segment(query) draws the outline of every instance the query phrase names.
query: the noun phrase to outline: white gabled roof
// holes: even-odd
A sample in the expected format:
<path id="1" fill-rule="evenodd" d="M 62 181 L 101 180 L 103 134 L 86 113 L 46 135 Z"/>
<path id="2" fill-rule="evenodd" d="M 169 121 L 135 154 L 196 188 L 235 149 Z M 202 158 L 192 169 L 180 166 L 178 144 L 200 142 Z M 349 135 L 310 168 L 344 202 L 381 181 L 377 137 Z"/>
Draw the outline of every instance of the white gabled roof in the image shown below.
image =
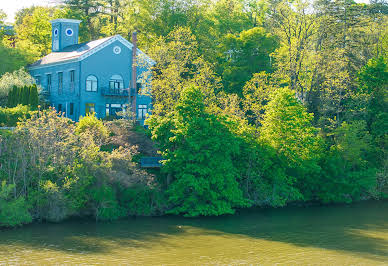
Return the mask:
<path id="1" fill-rule="evenodd" d="M 27 67 L 31 70 L 50 66 L 68 63 L 73 62 L 80 61 L 88 57 L 104 48 L 117 40 L 130 49 L 133 49 L 133 44 L 125 39 L 120 35 L 117 35 L 109 37 L 79 44 L 71 45 L 66 47 L 60 52 L 53 52 L 32 64 Z M 137 55 L 141 54 L 145 56 L 148 62 L 153 66 L 156 62 L 143 53 L 140 49 L 137 49 Z"/>

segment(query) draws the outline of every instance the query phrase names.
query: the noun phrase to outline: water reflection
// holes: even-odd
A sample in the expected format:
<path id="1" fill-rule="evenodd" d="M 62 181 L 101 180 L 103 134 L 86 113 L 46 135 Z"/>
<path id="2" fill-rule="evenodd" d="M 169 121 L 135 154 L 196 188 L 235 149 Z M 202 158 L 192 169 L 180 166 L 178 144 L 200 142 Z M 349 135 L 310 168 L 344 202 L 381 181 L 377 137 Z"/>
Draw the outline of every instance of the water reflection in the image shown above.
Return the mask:
<path id="1" fill-rule="evenodd" d="M 67 263 L 88 264 L 116 264 L 120 263 L 147 264 L 234 264 L 242 263 L 267 264 L 279 263 L 290 264 L 381 264 L 388 263 L 388 201 L 384 202 L 369 202 L 346 206 L 249 210 L 241 212 L 237 215 L 231 216 L 198 218 L 190 219 L 179 217 L 140 218 L 108 223 L 96 223 L 89 221 L 74 221 L 58 224 L 36 224 L 13 230 L 0 232 L 0 261 L 9 264 L 17 264 L 27 262 L 41 264 Z"/>

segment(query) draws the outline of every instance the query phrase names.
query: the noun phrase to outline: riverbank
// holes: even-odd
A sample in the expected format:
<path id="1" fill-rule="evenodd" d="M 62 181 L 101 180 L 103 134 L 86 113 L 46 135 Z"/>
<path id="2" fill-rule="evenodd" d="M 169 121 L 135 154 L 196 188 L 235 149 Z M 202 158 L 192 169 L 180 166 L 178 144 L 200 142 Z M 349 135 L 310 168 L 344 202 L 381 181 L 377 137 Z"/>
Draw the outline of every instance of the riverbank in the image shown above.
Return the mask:
<path id="1" fill-rule="evenodd" d="M 120 218 L 116 220 L 97 220 L 92 216 L 73 216 L 59 222 L 44 220 L 38 221 L 36 220 L 31 223 L 14 227 L 0 227 L 0 232 L 5 232 L 31 226 L 46 225 L 57 225 L 70 223 L 75 224 L 89 224 L 91 223 L 107 225 L 125 221 L 134 221 L 144 219 L 181 219 L 191 221 L 189 220 L 204 219 L 221 218 L 237 217 L 245 215 L 247 213 L 259 213 L 257 214 L 268 212 L 283 212 L 281 211 L 290 212 L 298 212 L 304 209 L 335 208 L 352 208 L 359 205 L 368 204 L 373 205 L 388 204 L 388 199 L 376 200 L 371 199 L 362 201 L 349 203 L 337 203 L 325 204 L 318 202 L 294 202 L 287 205 L 287 206 L 275 208 L 267 206 L 268 207 L 260 207 L 256 206 L 248 208 L 237 209 L 234 214 L 226 214 L 219 216 L 209 216 L 189 217 L 185 217 L 181 215 L 166 214 L 146 216 L 129 216 Z"/>
<path id="2" fill-rule="evenodd" d="M 214 264 L 237 264 L 241 263 L 266 265 L 278 263 L 283 264 L 293 264 L 352 265 L 356 264 L 373 265 L 383 265 L 388 259 L 388 201 L 370 201 L 346 205 L 317 206 L 305 208 L 291 207 L 276 209 L 256 209 L 242 210 L 238 214 L 215 217 L 187 218 L 176 216 L 142 217 L 105 223 L 96 223 L 90 220 L 73 220 L 60 223 L 34 224 L 12 230 L 0 232 L 0 262 L 7 264 L 75 264 L 83 265 L 110 264 L 173 265 Z"/>
<path id="3" fill-rule="evenodd" d="M 150 123 L 150 132 L 138 127 L 128 120 L 101 121 L 93 115 L 88 115 L 75 124 L 67 118 L 58 116 L 55 110 L 51 109 L 33 113 L 30 119 L 19 123 L 14 132 L 7 136 L 2 135 L 0 141 L 1 184 L 0 189 L 0 226 L 12 227 L 37 221 L 61 222 L 71 217 L 91 217 L 95 220 L 110 221 L 133 216 L 153 216 L 167 213 L 191 217 L 200 216 L 217 216 L 234 213 L 238 209 L 259 206 L 281 207 L 293 204 L 310 204 L 312 200 L 322 203 L 335 202 L 354 202 L 362 199 L 386 197 L 387 181 L 383 172 L 378 172 L 376 168 L 368 168 L 367 172 L 357 171 L 356 177 L 335 172 L 331 160 L 340 161 L 336 156 L 327 161 L 322 158 L 311 161 L 304 159 L 298 163 L 288 159 L 260 140 L 249 140 L 238 137 L 219 120 L 202 108 L 206 115 L 223 130 L 213 133 L 219 136 L 226 133 L 233 146 L 226 146 L 211 136 L 209 124 L 201 131 L 200 136 L 182 136 L 182 146 L 177 151 L 168 140 L 154 142 L 149 138 L 150 134 L 158 135 Z M 161 170 L 148 171 L 139 167 L 138 161 L 141 156 L 157 154 L 157 146 L 163 151 L 163 166 Z M 186 91 L 193 100 L 200 98 L 198 90 L 193 88 Z M 195 141 L 185 148 L 186 142 Z M 208 139 L 203 143 L 195 143 L 204 139 Z M 198 149 L 205 152 L 199 154 Z"/>

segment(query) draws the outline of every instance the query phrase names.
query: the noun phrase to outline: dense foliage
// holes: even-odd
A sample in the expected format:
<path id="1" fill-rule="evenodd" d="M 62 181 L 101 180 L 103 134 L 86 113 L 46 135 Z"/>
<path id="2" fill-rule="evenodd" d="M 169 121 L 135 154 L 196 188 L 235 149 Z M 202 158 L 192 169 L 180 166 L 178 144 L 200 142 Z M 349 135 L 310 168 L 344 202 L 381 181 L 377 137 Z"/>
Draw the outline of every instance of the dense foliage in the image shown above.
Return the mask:
<path id="1" fill-rule="evenodd" d="M 35 82 L 35 81 L 28 72 L 26 72 L 22 67 L 21 69 L 6 73 L 0 77 L 0 105 L 2 106 L 6 106 L 8 102 L 8 95 L 10 91 L 14 89 L 14 87 L 20 88 L 26 86 L 32 86 Z"/>
<path id="2" fill-rule="evenodd" d="M 18 35 L 12 55 L 8 37 L 1 35 L 3 42 L 0 51 L 4 55 L 5 71 L 17 69 L 23 64 L 50 52 L 50 20 L 59 17 L 82 19 L 80 42 L 120 33 L 126 39 L 135 29 L 139 34 L 139 47 L 158 63 L 149 69 L 152 73 L 152 85 L 147 87 L 153 98 L 153 113 L 147 122 L 150 128 L 148 133 L 164 158 L 162 170 L 151 173 L 140 170 L 135 162 L 140 155 L 127 143 L 131 138 L 120 137 L 112 130 L 118 122 L 126 132 L 135 132 L 129 121 L 120 120 L 104 123 L 91 116 L 84 117 L 76 124 L 50 111 L 32 113 L 30 118 L 19 123 L 15 131 L 2 136 L 0 180 L 5 181 L 0 192 L 0 204 L 10 206 L 0 213 L 0 224 L 12 226 L 36 219 L 59 220 L 76 215 L 90 215 L 98 219 L 115 219 L 129 215 L 146 215 L 172 213 L 188 216 L 232 214 L 236 208 L 252 206 L 284 206 L 293 202 L 308 202 L 331 203 L 383 198 L 388 196 L 388 59 L 388 7 L 385 1 L 372 1 L 368 4 L 360 4 L 350 0 L 319 1 L 193 0 L 174 1 L 170 0 L 63 0 L 55 7 L 33 7 L 20 10 L 16 15 L 15 28 Z M 12 88 L 32 85 L 34 81 L 21 70 L 0 76 L 0 95 L 3 107 Z M 20 213 L 17 224 L 1 221 L 9 211 Z M 14 109 L 1 109 L 1 120 L 4 112 L 16 113 L 24 107 L 19 106 Z M 120 144 L 110 142 L 122 138 Z M 145 150 L 156 149 L 150 145 Z"/>
<path id="3" fill-rule="evenodd" d="M 153 176 L 137 168 L 132 158 L 136 153 L 135 147 L 122 146 L 109 152 L 102 151 L 102 145 L 107 144 L 109 140 L 101 141 L 100 134 L 109 130 L 94 116 L 83 118 L 76 125 L 70 120 L 57 114 L 54 110 L 48 110 L 31 112 L 31 118 L 19 123 L 12 134 L 3 134 L 1 139 L 0 170 L 0 179 L 3 183 L 0 198 L 0 206 L 10 205 L 1 209 L 0 216 L 0 225 L 11 226 L 31 221 L 31 217 L 36 220 L 60 221 L 74 215 L 92 216 L 99 220 L 107 220 L 116 219 L 123 216 L 141 214 L 148 215 L 157 213 L 161 207 L 159 203 L 152 203 L 152 199 L 156 196 L 158 189 L 153 180 Z M 10 221 L 7 215 L 10 211 L 20 219 Z M 130 201 L 138 196 L 143 197 L 143 201 L 138 201 L 137 205 Z M 126 121 L 118 121 L 114 123 L 130 123 Z"/>
<path id="4" fill-rule="evenodd" d="M 25 105 L 27 105 L 33 108 L 37 108 L 39 100 L 38 97 L 38 89 L 35 83 L 31 86 L 27 86 L 19 87 L 14 86 L 9 92 L 8 95 L 8 104 L 7 102 L 8 107 L 14 107 L 20 104 Z"/>
<path id="5" fill-rule="evenodd" d="M 149 121 L 150 127 L 155 140 L 159 142 L 165 159 L 163 170 L 168 175 L 166 180 L 168 199 L 171 206 L 170 213 L 181 214 L 189 216 L 208 215 L 217 215 L 234 212 L 233 208 L 247 205 L 244 201 L 243 196 L 236 178 L 237 171 L 232 160 L 239 152 L 238 143 L 225 125 L 226 121 L 220 121 L 216 115 L 207 113 L 203 101 L 203 95 L 198 88 L 190 88 L 183 91 L 180 99 L 176 107 L 176 111 L 159 120 L 155 117 Z"/>
<path id="6" fill-rule="evenodd" d="M 0 126 L 8 127 L 12 127 L 16 126 L 19 121 L 29 117 L 30 115 L 30 108 L 26 105 L 18 105 L 15 107 L 10 108 L 4 107 L 0 107 Z"/>

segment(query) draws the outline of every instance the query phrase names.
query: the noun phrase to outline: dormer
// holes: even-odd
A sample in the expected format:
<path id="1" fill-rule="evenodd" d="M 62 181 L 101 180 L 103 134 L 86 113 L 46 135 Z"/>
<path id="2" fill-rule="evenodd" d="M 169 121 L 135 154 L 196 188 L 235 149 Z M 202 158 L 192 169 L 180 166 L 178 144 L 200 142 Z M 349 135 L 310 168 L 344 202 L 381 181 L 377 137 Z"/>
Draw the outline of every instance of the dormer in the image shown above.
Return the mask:
<path id="1" fill-rule="evenodd" d="M 71 45 L 78 44 L 78 40 L 79 26 L 81 20 L 67 19 L 57 19 L 50 21 L 52 25 L 52 52 L 60 52 L 66 47 Z"/>

